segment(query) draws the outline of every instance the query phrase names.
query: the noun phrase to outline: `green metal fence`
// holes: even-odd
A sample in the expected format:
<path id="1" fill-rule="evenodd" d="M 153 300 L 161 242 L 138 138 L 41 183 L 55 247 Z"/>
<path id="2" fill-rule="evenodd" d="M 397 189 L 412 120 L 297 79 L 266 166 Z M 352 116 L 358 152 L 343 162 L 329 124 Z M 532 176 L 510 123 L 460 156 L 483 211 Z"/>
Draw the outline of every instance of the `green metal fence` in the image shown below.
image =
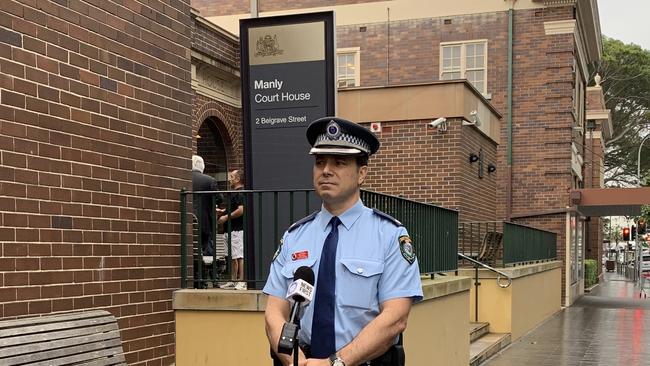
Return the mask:
<path id="1" fill-rule="evenodd" d="M 431 273 L 457 270 L 458 259 L 458 211 L 444 208 L 437 206 L 379 193 L 364 190 L 360 193 L 362 200 L 366 206 L 378 209 L 396 218 L 407 228 L 417 255 L 421 273 Z"/>
<path id="2" fill-rule="evenodd" d="M 217 225 L 216 215 L 213 221 L 214 232 L 211 238 L 214 248 L 212 256 L 203 256 L 199 248 L 206 247 L 200 234 L 202 221 L 200 217 L 202 213 L 201 200 L 196 198 L 206 195 L 211 196 L 213 202 L 218 201 L 217 197 L 223 197 L 223 203 L 219 206 L 231 212 L 229 196 L 238 193 L 242 194 L 244 199 L 243 233 L 244 245 L 244 280 L 250 288 L 260 288 L 266 280 L 271 259 L 285 230 L 294 222 L 319 208 L 321 203 L 312 190 L 284 190 L 262 191 L 241 190 L 237 191 L 212 191 L 194 192 L 181 190 L 180 197 L 181 237 L 181 287 L 203 288 L 217 286 L 234 280 L 231 274 L 231 256 L 232 250 L 231 235 L 223 235 L 232 231 L 231 220 L 227 220 L 223 225 Z M 194 217 L 189 200 L 193 196 L 199 208 L 195 211 L 199 217 Z M 219 250 L 219 244 L 225 248 Z"/>
<path id="3" fill-rule="evenodd" d="M 180 197 L 181 237 L 181 287 L 205 288 L 219 285 L 232 280 L 229 256 L 233 252 L 229 235 L 223 237 L 222 232 L 231 232 L 230 220 L 218 227 L 215 216 L 213 223 L 216 228 L 211 240 L 216 248 L 211 256 L 203 256 L 200 249 L 204 247 L 200 233 L 202 220 L 198 217 L 193 217 L 190 199 L 194 196 L 195 204 L 201 205 L 200 195 L 210 195 L 213 203 L 218 201 L 217 197 L 222 196 L 224 200 L 221 206 L 229 211 L 229 196 L 235 193 L 241 193 L 244 197 L 244 280 L 250 288 L 261 288 L 266 280 L 272 257 L 286 229 L 294 222 L 320 208 L 321 202 L 313 190 L 239 191 L 218 191 L 194 192 L 181 190 Z M 383 194 L 362 190 L 361 195 L 365 206 L 378 209 L 394 217 L 403 223 L 410 235 L 417 255 L 421 273 L 431 273 L 457 270 L 458 215 L 457 211 Z M 219 243 L 225 247 L 222 251 L 218 250 Z M 200 207 L 196 212 L 203 212 Z"/>
<path id="4" fill-rule="evenodd" d="M 504 244 L 503 251 L 503 261 L 504 265 L 514 265 L 546 260 L 552 260 L 557 258 L 556 245 L 556 234 L 551 232 L 519 224 L 504 222 L 503 229 Z"/>

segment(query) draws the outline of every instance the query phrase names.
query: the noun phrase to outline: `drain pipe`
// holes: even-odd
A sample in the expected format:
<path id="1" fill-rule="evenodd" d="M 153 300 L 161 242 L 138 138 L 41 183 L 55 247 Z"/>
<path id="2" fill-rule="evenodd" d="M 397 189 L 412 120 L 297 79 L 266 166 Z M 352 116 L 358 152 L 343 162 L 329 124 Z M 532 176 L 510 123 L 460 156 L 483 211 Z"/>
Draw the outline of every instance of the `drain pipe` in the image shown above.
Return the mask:
<path id="1" fill-rule="evenodd" d="M 251 18 L 255 18 L 259 17 L 258 0 L 250 0 L 250 8 Z"/>
<path id="2" fill-rule="evenodd" d="M 507 145 L 506 186 L 506 221 L 510 221 L 512 214 L 512 192 L 513 176 L 512 172 L 513 138 L 512 123 L 513 125 L 512 114 L 513 116 L 512 107 L 513 72 L 513 17 L 514 7 L 516 0 L 513 0 L 512 6 L 508 11 L 508 53 L 507 57 L 508 61 L 507 92 Z"/>

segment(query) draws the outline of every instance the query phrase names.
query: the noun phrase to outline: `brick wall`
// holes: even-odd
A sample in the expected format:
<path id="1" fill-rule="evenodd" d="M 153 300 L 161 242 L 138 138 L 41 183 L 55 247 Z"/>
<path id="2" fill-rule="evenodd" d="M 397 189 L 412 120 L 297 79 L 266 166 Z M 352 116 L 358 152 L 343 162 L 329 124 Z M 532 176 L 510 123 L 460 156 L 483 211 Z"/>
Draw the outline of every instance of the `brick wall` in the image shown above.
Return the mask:
<path id="1" fill-rule="evenodd" d="M 448 130 L 442 133 L 425 125 L 431 120 L 382 122 L 382 131 L 378 136 L 381 143 L 381 150 L 370 159 L 370 172 L 364 187 L 370 190 L 395 195 L 399 195 L 409 199 L 430 203 L 460 211 L 460 221 L 494 220 L 495 178 L 486 171 L 483 180 L 477 177 L 477 163 L 470 164 L 468 160 L 469 152 L 478 152 L 482 147 L 485 155 L 485 161 L 494 161 L 496 154 L 496 145 L 472 127 L 461 127 L 460 120 L 450 121 Z"/>
<path id="2" fill-rule="evenodd" d="M 211 28 L 207 27 L 204 24 L 194 21 L 192 31 L 192 49 L 208 56 L 228 69 L 239 71 L 240 67 L 240 57 L 239 42 L 220 33 Z"/>
<path id="3" fill-rule="evenodd" d="M 513 214 L 524 215 L 552 209 L 564 209 L 568 203 L 568 194 L 572 184 L 571 165 L 571 141 L 577 137 L 571 133 L 574 119 L 572 114 L 574 81 L 573 66 L 575 55 L 573 34 L 545 36 L 544 21 L 573 19 L 572 7 L 515 11 L 514 20 L 513 163 Z M 387 66 L 386 55 L 388 51 L 387 24 L 364 24 L 337 27 L 337 47 L 360 47 L 361 86 L 374 86 L 438 80 L 439 70 L 439 43 L 443 42 L 488 39 L 488 81 L 487 90 L 492 96 L 491 102 L 500 112 L 506 112 L 507 64 L 507 12 L 500 12 L 439 18 L 390 22 L 390 62 Z M 461 214 L 461 220 L 472 220 L 493 217 L 504 218 L 506 211 L 506 122 L 505 117 L 502 124 L 501 144 L 495 159 L 497 168 L 494 184 L 498 192 L 495 200 L 485 204 L 480 213 L 471 211 L 475 208 L 468 204 Z M 564 258 L 565 215 L 542 216 L 526 219 L 531 225 L 548 229 L 558 234 L 558 251 L 560 258 Z M 467 189 L 438 202 L 449 207 L 461 207 L 461 201 L 475 203 L 473 190 Z M 415 180 L 409 182 L 414 190 L 423 185 L 421 181 Z M 402 176 L 411 176 L 407 168 Z M 360 26 L 366 26 L 365 32 L 360 31 Z M 486 210 L 491 204 L 493 211 Z M 579 147 L 583 141 L 576 141 Z"/>
<path id="4" fill-rule="evenodd" d="M 0 269 L 0 317 L 7 318 L 94 308 L 107 309 L 117 317 L 128 363 L 132 365 L 167 365 L 174 362 L 174 319 L 171 304 L 172 291 L 179 287 L 179 237 L 178 190 L 190 182 L 191 132 L 190 41 L 191 25 L 189 1 L 24 1 L 4 0 L 0 2 L 0 205 L 0 231 L 2 255 Z"/>
<path id="5" fill-rule="evenodd" d="M 568 203 L 568 193 L 572 185 L 571 166 L 571 149 L 573 118 L 572 112 L 574 43 L 572 34 L 545 36 L 543 24 L 546 21 L 572 18 L 571 8 L 550 8 L 542 10 L 517 11 L 514 21 L 514 52 L 513 57 L 516 61 L 513 72 L 513 131 L 513 215 L 522 214 L 554 208 L 565 208 Z M 507 139 L 506 132 L 502 128 L 502 144 L 499 149 L 500 159 L 505 164 L 505 143 Z M 498 198 L 500 215 L 505 216 L 505 192 Z M 499 176 L 504 178 L 499 185 L 505 187 L 505 175 Z"/>
<path id="6" fill-rule="evenodd" d="M 270 0 L 260 0 L 258 4 L 258 12 L 264 12 L 291 9 L 299 9 L 315 7 L 340 5 L 375 2 L 380 0 Z M 236 14 L 250 13 L 250 0 L 231 0 L 223 2 L 212 0 L 191 0 L 192 7 L 200 11 L 201 15 L 205 17 Z"/>
<path id="7" fill-rule="evenodd" d="M 198 94 L 194 93 L 193 118 L 193 125 L 194 137 L 198 133 L 201 137 L 198 142 L 194 138 L 194 151 L 199 153 L 204 158 L 206 165 L 206 174 L 215 173 L 211 168 L 215 165 L 226 166 L 229 171 L 236 169 L 243 169 L 243 130 L 241 109 L 214 100 Z M 224 150 L 221 154 L 217 148 L 218 140 L 223 142 Z"/>
<path id="8" fill-rule="evenodd" d="M 386 23 L 359 24 L 337 27 L 337 48 L 360 47 L 361 86 L 371 86 L 392 85 L 433 81 L 439 80 L 439 72 L 440 42 L 462 41 L 484 39 L 488 39 L 488 91 L 493 97 L 492 102 L 500 111 L 504 111 L 507 74 L 506 59 L 507 35 L 507 13 L 499 12 L 446 17 L 397 21 L 390 22 L 390 52 L 388 45 L 388 27 Z M 365 31 L 360 31 L 361 26 L 365 26 Z M 447 19 L 452 24 L 444 24 Z M 387 60 L 387 52 L 391 57 Z"/>
<path id="9" fill-rule="evenodd" d="M 586 246 L 585 259 L 592 259 L 596 260 L 597 266 L 597 274 L 600 276 L 602 272 L 603 239 L 604 240 L 602 219 L 599 217 L 591 217 L 590 221 L 586 222 Z"/>
<path id="10" fill-rule="evenodd" d="M 585 151 L 585 187 L 597 188 L 601 188 L 601 177 L 604 161 L 603 163 L 604 152 L 601 138 L 596 137 L 590 138 L 590 133 L 587 131 L 585 140 L 588 147 Z M 602 267 L 601 263 L 603 252 L 603 243 L 604 237 L 602 221 L 601 217 L 591 217 L 587 223 L 586 240 L 586 248 L 585 257 L 589 259 L 593 259 L 597 261 L 598 275 L 602 274 Z"/>
<path id="11" fill-rule="evenodd" d="M 241 109 L 194 92 L 192 118 L 193 136 L 200 135 L 202 139 L 193 138 L 193 151 L 202 156 L 206 164 L 205 174 L 213 174 L 219 171 L 238 169 L 243 169 L 243 137 L 242 114 Z M 196 21 L 193 24 L 192 41 L 192 50 L 210 58 L 214 65 L 227 72 L 239 72 L 240 64 L 240 53 L 238 41 L 216 31 L 200 22 Z M 230 189 L 225 184 L 222 189 Z"/>
<path id="12" fill-rule="evenodd" d="M 515 61 L 513 73 L 513 170 L 512 215 L 533 214 L 551 209 L 562 209 L 569 205 L 569 192 L 572 187 L 571 157 L 572 127 L 575 119 L 572 114 L 574 77 L 573 73 L 574 51 L 573 34 L 545 35 L 543 22 L 573 18 L 572 8 L 565 7 L 520 11 L 516 11 L 514 19 L 514 40 L 513 57 Z M 566 227 L 565 214 L 541 216 L 513 220 L 557 233 L 558 258 L 565 260 L 565 233 Z M 505 189 L 498 189 L 498 217 L 505 217 Z M 505 144 L 508 137 L 502 128 L 502 143 L 499 147 L 499 160 L 504 168 L 506 157 Z M 505 187 L 505 174 L 500 176 L 499 187 Z M 562 283 L 565 283 L 565 267 L 562 267 Z"/>
<path id="13" fill-rule="evenodd" d="M 460 207 L 460 222 L 492 221 L 496 220 L 496 177 L 498 170 L 492 173 L 488 172 L 488 164 L 492 163 L 497 167 L 496 154 L 497 144 L 483 135 L 478 129 L 470 127 L 462 127 L 462 133 L 461 152 L 460 156 L 461 176 L 458 189 L 461 202 Z M 483 160 L 483 171 L 482 178 L 478 177 L 479 162 L 469 163 L 470 152 L 478 155 L 482 150 Z"/>
<path id="14" fill-rule="evenodd" d="M 520 10 L 514 11 L 513 128 L 512 214 L 517 215 L 538 215 L 536 219 L 527 219 L 533 226 L 540 225 L 558 234 L 558 247 L 564 248 L 565 214 L 545 216 L 539 213 L 552 209 L 563 210 L 569 203 L 569 193 L 573 183 L 571 171 L 571 142 L 582 147 L 583 141 L 572 130 L 574 119 L 572 114 L 574 81 L 573 66 L 576 53 L 573 34 L 545 35 L 544 22 L 550 21 L 574 19 L 573 7 L 544 7 L 538 9 Z M 507 11 L 436 18 L 396 21 L 390 22 L 390 43 L 388 38 L 389 23 L 360 24 L 337 27 L 337 48 L 360 47 L 361 86 L 379 86 L 438 80 L 440 42 L 446 42 L 488 39 L 488 71 L 487 92 L 492 95 L 491 103 L 506 116 L 508 19 Z M 404 192 L 410 198 L 432 199 L 427 175 L 440 174 L 435 171 L 420 170 L 421 161 L 412 161 L 399 169 L 400 174 L 390 175 L 381 179 L 372 175 L 369 184 L 383 191 Z M 496 178 L 497 196 L 495 200 L 496 216 L 503 219 L 506 215 L 506 168 L 507 122 L 504 116 L 500 144 L 497 151 Z M 437 199 L 441 205 L 459 206 L 462 198 L 471 202 L 473 193 L 469 190 Z M 272 1 L 275 10 L 289 7 L 286 1 Z M 390 149 L 418 156 L 397 144 Z M 378 158 L 380 164 L 390 164 L 392 159 L 385 155 Z M 223 8 L 222 14 L 246 12 Z M 314 1 L 320 5 L 331 5 L 328 1 Z M 472 217 L 492 214 L 483 212 Z M 303 2 L 297 2 L 296 7 L 304 6 Z M 561 249 L 560 258 L 565 258 Z"/>

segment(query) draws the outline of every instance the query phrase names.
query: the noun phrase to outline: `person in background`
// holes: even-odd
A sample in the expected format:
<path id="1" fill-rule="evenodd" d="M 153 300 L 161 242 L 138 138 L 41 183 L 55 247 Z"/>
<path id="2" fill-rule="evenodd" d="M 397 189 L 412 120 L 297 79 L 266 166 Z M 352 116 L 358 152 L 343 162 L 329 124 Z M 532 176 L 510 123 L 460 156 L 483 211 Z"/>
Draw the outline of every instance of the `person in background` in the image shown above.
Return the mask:
<path id="1" fill-rule="evenodd" d="M 311 154 L 315 156 L 313 168 L 313 184 L 316 192 L 323 202 L 320 210 L 298 221 L 287 230 L 273 258 L 268 279 L 263 290 L 268 296 L 265 314 L 267 336 L 272 350 L 276 353 L 281 331 L 290 314 L 290 303 L 285 298 L 295 270 L 303 266 L 311 267 L 316 277 L 313 300 L 305 309 L 301 320 L 299 366 L 352 366 L 361 365 L 402 366 L 404 358 L 401 333 L 405 330 L 412 303 L 421 300 L 423 296 L 417 259 L 408 232 L 399 221 L 378 210 L 366 207 L 360 199 L 360 188 L 368 173 L 368 158 L 378 150 L 380 143 L 374 134 L 358 124 L 335 117 L 327 117 L 312 122 L 306 132 Z M 280 354 L 274 364 L 290 365 L 292 357 Z"/>
<path id="2" fill-rule="evenodd" d="M 193 194 L 193 204 L 194 214 L 199 222 L 201 230 L 202 255 L 207 256 L 213 255 L 214 245 L 213 246 L 214 229 L 213 225 L 215 214 L 215 204 L 218 205 L 221 203 L 221 197 L 217 195 L 213 203 L 213 195 L 209 194 Z M 218 191 L 217 181 L 212 177 L 203 173 L 205 166 L 204 160 L 199 155 L 192 155 L 192 191 Z"/>
<path id="3" fill-rule="evenodd" d="M 230 193 L 230 201 L 229 212 L 228 208 L 218 211 L 220 215 L 218 223 L 224 225 L 224 240 L 226 245 L 230 239 L 232 264 L 232 277 L 233 281 L 229 282 L 219 287 L 227 289 L 245 290 L 247 287 L 244 281 L 243 268 L 244 261 L 243 256 L 243 225 L 244 203 L 244 197 L 242 193 Z M 242 170 L 234 170 L 228 173 L 228 180 L 232 190 L 238 191 L 244 189 L 244 176 Z"/>

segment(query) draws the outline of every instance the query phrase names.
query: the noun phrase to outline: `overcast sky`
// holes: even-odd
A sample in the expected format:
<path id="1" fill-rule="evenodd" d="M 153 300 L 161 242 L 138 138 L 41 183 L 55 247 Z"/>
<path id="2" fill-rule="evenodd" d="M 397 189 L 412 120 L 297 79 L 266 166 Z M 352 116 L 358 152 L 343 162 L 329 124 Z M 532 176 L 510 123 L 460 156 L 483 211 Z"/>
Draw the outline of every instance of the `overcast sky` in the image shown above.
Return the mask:
<path id="1" fill-rule="evenodd" d="M 639 45 L 645 49 L 650 51 L 650 0 L 597 0 L 599 11 L 601 27 L 601 32 L 608 37 L 617 39 L 627 43 L 633 43 Z"/>

